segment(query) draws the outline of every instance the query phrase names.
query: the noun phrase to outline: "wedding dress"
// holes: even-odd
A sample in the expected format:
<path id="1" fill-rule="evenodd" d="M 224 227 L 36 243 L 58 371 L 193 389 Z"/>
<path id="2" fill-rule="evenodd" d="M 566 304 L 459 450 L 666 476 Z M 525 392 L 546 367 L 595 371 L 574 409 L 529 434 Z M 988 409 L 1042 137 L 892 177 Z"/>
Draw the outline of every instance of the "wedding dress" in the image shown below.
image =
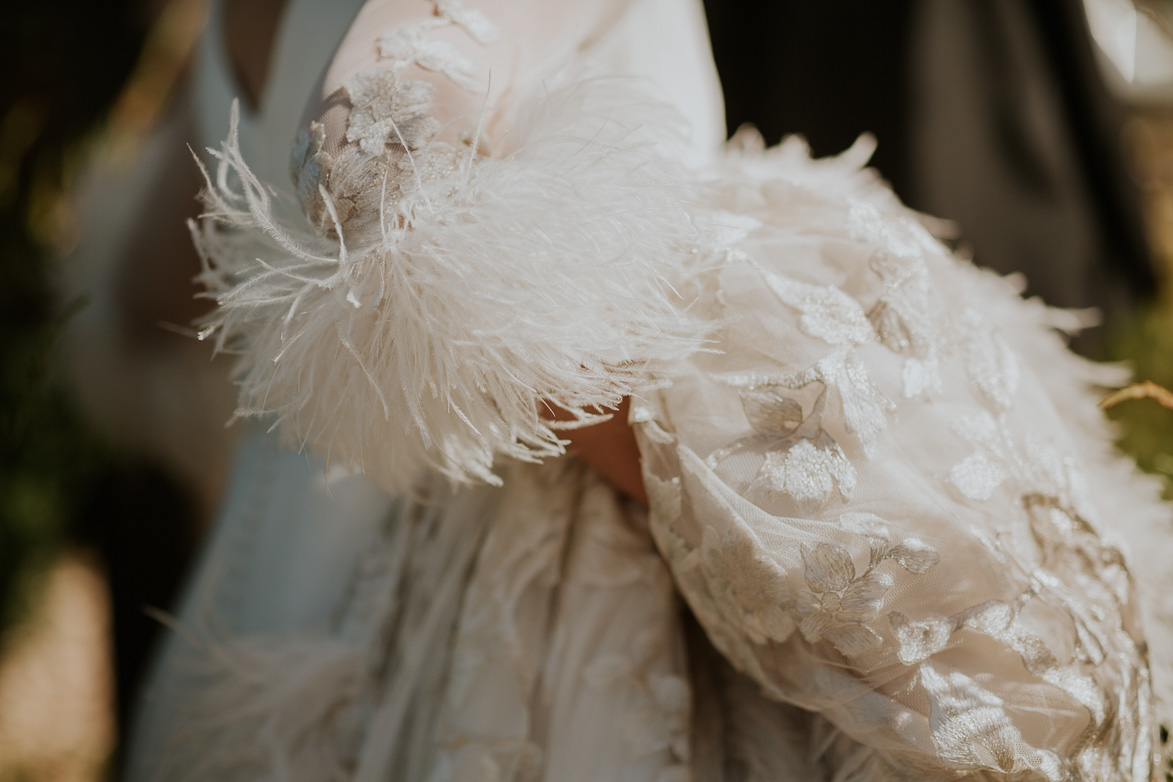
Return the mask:
<path id="1" fill-rule="evenodd" d="M 1169 600 L 1158 586 L 1170 551 L 1169 515 L 1151 484 L 1113 452 L 1089 387 L 1120 379 L 1065 352 L 1058 332 L 1071 318 L 1018 298 L 1015 284 L 955 259 L 864 165 L 866 139 L 838 158 L 812 162 L 798 139 L 767 151 L 748 133 L 721 147 L 720 101 L 698 6 L 686 0 L 615 0 L 605 3 L 347 1 L 327 10 L 296 0 L 286 12 L 267 99 L 258 114 L 227 108 L 232 88 L 212 20 L 200 75 L 210 140 L 232 129 L 210 163 L 207 216 L 193 228 L 218 309 L 206 325 L 207 338 L 239 355 L 240 410 L 309 450 L 285 449 L 259 428 L 246 438 L 222 513 L 145 695 L 130 755 L 129 779 L 352 780 L 834 780 L 933 779 L 1149 780 L 1155 757 L 1154 690 L 1163 705 Z M 585 425 L 628 396 L 650 505 L 644 512 L 564 450 L 556 428 L 538 412 L 551 403 Z"/>

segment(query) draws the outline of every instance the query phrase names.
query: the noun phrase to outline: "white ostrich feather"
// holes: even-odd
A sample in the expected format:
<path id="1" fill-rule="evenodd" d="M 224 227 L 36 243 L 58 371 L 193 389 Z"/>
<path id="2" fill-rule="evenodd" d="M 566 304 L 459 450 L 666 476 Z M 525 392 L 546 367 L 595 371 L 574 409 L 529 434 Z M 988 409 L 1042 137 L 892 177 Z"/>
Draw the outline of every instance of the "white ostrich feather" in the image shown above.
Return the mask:
<path id="1" fill-rule="evenodd" d="M 533 109 L 511 125 L 508 155 L 479 155 L 476 139 L 464 150 L 438 143 L 366 159 L 364 192 L 342 203 L 322 187 L 325 229 L 304 214 L 292 196 L 276 192 L 253 175 L 238 148 L 235 120 L 205 194 L 208 213 L 191 227 L 205 264 L 200 278 L 219 307 L 204 326 L 219 350 L 238 352 L 239 416 L 273 416 L 285 434 L 337 461 L 360 468 L 387 489 L 402 490 L 428 465 L 456 480 L 500 483 L 491 468 L 497 454 L 530 461 L 561 454 L 565 445 L 541 414 L 547 402 L 569 411 L 581 423 L 646 385 L 651 364 L 684 356 L 701 346 L 703 331 L 676 292 L 696 239 L 684 203 L 689 197 L 663 142 L 674 134 L 672 113 L 618 80 L 595 80 L 552 91 L 525 104 Z M 382 204 L 373 215 L 338 214 L 362 203 Z M 338 172 L 330 181 L 354 188 L 353 172 Z"/>
<path id="2" fill-rule="evenodd" d="M 177 742 L 163 758 L 168 778 L 180 780 L 247 779 L 257 782 L 341 782 L 351 777 L 362 733 L 368 664 L 366 649 L 340 641 L 253 637 L 201 643 L 204 656 L 191 672 L 207 681 L 183 707 L 184 726 L 176 735 Z"/>

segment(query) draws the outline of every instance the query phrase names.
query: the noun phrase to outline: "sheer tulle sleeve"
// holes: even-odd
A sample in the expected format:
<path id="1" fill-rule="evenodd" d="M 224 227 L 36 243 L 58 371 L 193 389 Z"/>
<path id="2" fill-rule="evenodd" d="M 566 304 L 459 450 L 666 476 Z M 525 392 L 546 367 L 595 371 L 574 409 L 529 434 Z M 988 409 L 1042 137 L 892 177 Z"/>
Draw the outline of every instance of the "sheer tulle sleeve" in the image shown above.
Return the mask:
<path id="1" fill-rule="evenodd" d="M 1112 454 L 1088 384 L 1109 376 L 1067 353 L 1053 327 L 1061 318 L 1036 302 L 1022 302 L 1009 282 L 956 260 L 859 165 L 859 149 L 835 160 L 811 162 L 797 141 L 765 154 L 730 154 L 712 206 L 736 206 L 725 263 L 701 284 L 696 307 L 722 323 L 713 352 L 701 353 L 670 370 L 670 384 L 633 408 L 651 504 L 651 528 L 682 592 L 713 644 L 770 696 L 816 712 L 833 728 L 827 751 L 844 779 L 951 779 L 963 772 L 1046 780 L 1148 778 L 1151 746 L 1150 682 L 1134 578 L 1121 552 L 1100 537 L 1131 531 L 1148 545 L 1168 537 L 1166 512 L 1131 467 Z M 1162 537 L 1145 540 L 1150 523 L 1167 527 Z"/>
<path id="2" fill-rule="evenodd" d="M 204 332 L 221 348 L 239 352 L 239 415 L 273 415 L 285 433 L 340 463 L 357 466 L 388 489 L 404 490 L 424 467 L 439 469 L 455 480 L 497 481 L 491 463 L 499 456 L 533 460 L 563 453 L 563 444 L 540 413 L 543 399 L 570 411 L 580 424 L 593 420 L 588 408 L 612 406 L 647 383 L 649 364 L 686 355 L 699 346 L 704 331 L 681 304 L 674 285 L 686 266 L 695 228 L 684 206 L 683 184 L 672 153 L 676 116 L 623 81 L 545 65 L 571 55 L 578 41 L 607 23 L 616 3 L 498 3 L 492 24 L 486 16 L 451 1 L 367 4 L 358 16 L 323 79 L 293 153 L 291 183 L 260 182 L 250 171 L 231 134 L 209 179 L 207 216 L 194 229 L 206 263 L 202 279 L 219 306 Z M 554 72 L 565 74 L 553 82 L 534 76 Z"/>

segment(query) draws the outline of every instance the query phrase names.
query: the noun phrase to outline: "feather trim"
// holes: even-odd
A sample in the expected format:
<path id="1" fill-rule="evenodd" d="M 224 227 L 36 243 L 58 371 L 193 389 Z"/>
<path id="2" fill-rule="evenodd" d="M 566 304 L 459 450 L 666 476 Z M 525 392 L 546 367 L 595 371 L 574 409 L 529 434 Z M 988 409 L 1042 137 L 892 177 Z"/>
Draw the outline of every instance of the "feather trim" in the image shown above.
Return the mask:
<path id="1" fill-rule="evenodd" d="M 496 454 L 532 462 L 564 453 L 564 444 L 540 413 L 547 402 L 571 412 L 579 422 L 598 417 L 595 407 L 612 407 L 647 384 L 649 365 L 689 354 L 701 347 L 704 328 L 687 311 L 677 292 L 696 232 L 683 205 L 689 196 L 663 142 L 674 135 L 674 113 L 617 80 L 596 80 L 553 91 L 527 104 L 534 109 L 512 126 L 509 155 L 478 156 L 476 141 L 463 150 L 439 143 L 374 159 L 374 176 L 364 175 L 366 195 L 378 194 L 379 207 L 361 229 L 350 230 L 327 188 L 319 189 L 330 224 L 323 231 L 284 194 L 276 194 L 251 173 L 239 150 L 235 118 L 204 197 L 208 213 L 191 227 L 205 264 L 200 279 L 219 306 L 200 333 L 214 337 L 217 349 L 238 353 L 239 417 L 273 415 L 284 434 L 340 462 L 360 468 L 388 490 L 404 490 L 427 465 L 458 481 L 500 482 L 491 469 Z M 399 169 L 412 181 L 389 198 L 388 183 Z"/>
<path id="2" fill-rule="evenodd" d="M 183 780 L 247 779 L 259 782 L 341 782 L 352 777 L 369 696 L 368 653 L 363 647 L 339 641 L 257 637 L 201 642 L 193 674 L 205 682 L 183 706 L 184 727 L 176 733 L 170 751 L 163 757 L 167 777 Z"/>

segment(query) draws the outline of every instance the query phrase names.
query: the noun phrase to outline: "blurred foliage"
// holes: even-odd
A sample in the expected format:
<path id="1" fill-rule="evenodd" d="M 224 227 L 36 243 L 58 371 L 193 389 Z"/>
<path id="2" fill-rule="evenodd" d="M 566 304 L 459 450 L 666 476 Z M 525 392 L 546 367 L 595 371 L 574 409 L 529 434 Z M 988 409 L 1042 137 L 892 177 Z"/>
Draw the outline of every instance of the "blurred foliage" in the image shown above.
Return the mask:
<path id="1" fill-rule="evenodd" d="M 1173 390 L 1173 110 L 1167 107 L 1135 107 L 1125 127 L 1124 138 L 1125 158 L 1132 178 L 1141 192 L 1143 213 L 1160 289 L 1152 301 L 1128 315 L 1114 319 L 1107 332 L 1108 359 L 1126 362 L 1131 365 L 1136 382 L 1149 381 Z M 1166 477 L 1166 498 L 1173 499 L 1173 411 L 1162 407 L 1151 398 L 1121 403 L 1110 410 L 1108 415 L 1121 426 L 1120 446 L 1136 458 L 1142 468 Z"/>
<path id="2" fill-rule="evenodd" d="M 87 145 L 137 59 L 150 17 L 146 0 L 94 3 L 81 0 L 50 0 L 11 6 L 0 29 L 0 67 L 6 77 L 0 85 L 0 633 L 20 616 L 39 575 L 72 533 L 113 464 L 112 453 L 83 427 L 71 408 L 54 367 L 53 352 L 64 322 L 82 301 L 61 312 L 51 293 L 50 260 L 68 241 L 66 194 Z"/>
<path id="3" fill-rule="evenodd" d="M 1113 324 L 1109 337 L 1110 353 L 1113 359 L 1126 361 L 1131 365 L 1135 379 L 1152 381 L 1168 389 L 1173 389 L 1173 296 L 1166 297 Z M 1109 411 L 1109 416 L 1121 425 L 1121 447 L 1136 458 L 1139 465 L 1147 471 L 1163 475 L 1166 480 L 1165 496 L 1173 500 L 1173 411 L 1162 407 L 1152 398 L 1119 403 Z"/>

